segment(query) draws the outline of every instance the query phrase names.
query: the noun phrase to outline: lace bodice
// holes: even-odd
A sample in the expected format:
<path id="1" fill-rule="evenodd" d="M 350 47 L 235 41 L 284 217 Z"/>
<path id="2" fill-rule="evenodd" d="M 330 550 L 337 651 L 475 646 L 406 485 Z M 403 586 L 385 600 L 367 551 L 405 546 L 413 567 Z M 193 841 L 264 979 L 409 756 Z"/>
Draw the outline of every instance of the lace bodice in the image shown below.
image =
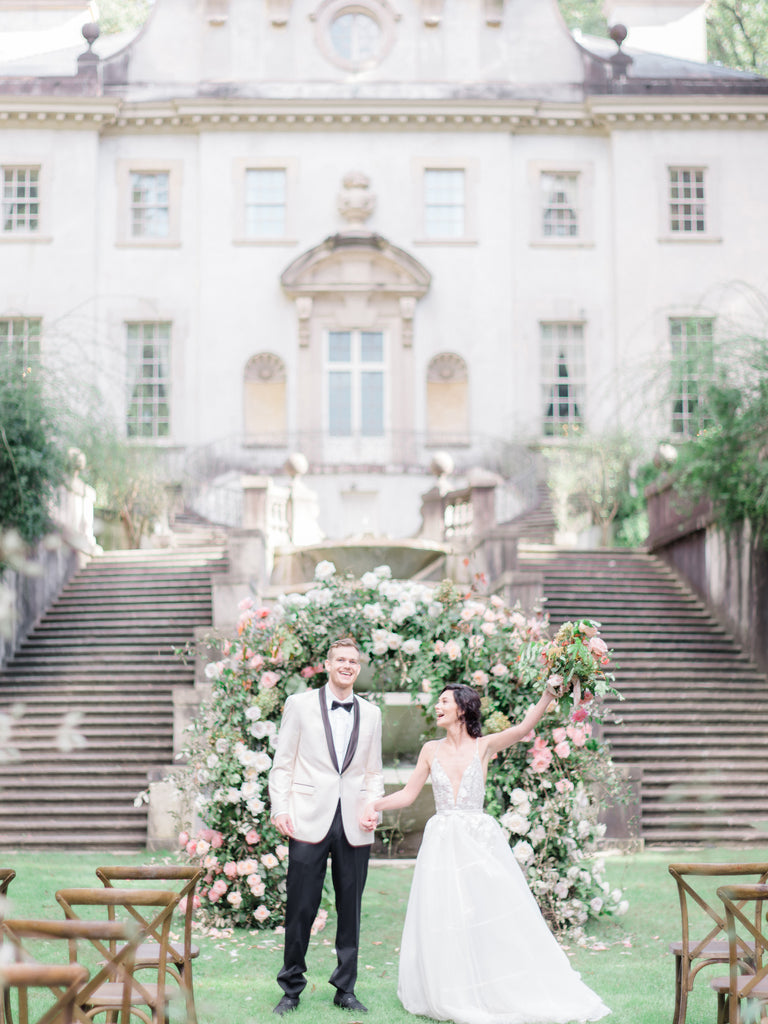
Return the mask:
<path id="1" fill-rule="evenodd" d="M 483 811 L 485 784 L 477 743 L 474 756 L 464 770 L 455 801 L 452 784 L 436 753 L 432 759 L 431 770 L 433 792 L 437 814 L 452 811 Z"/>

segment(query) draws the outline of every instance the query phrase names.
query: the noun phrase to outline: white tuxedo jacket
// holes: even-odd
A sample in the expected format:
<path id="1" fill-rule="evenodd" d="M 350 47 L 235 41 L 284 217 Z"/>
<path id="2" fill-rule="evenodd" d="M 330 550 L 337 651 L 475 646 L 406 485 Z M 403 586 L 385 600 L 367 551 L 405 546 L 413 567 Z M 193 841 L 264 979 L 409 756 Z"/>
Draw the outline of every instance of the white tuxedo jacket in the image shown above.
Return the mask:
<path id="1" fill-rule="evenodd" d="M 296 840 L 313 843 L 321 841 L 329 830 L 340 799 L 344 831 L 350 845 L 359 846 L 373 843 L 374 833 L 360 828 L 359 815 L 368 803 L 382 796 L 384 791 L 381 752 L 381 711 L 370 702 L 355 696 L 353 712 L 354 720 L 344 763 L 338 766 L 326 702 L 326 686 L 290 696 L 286 701 L 269 779 L 269 788 L 272 817 L 288 812 L 292 820 Z"/>

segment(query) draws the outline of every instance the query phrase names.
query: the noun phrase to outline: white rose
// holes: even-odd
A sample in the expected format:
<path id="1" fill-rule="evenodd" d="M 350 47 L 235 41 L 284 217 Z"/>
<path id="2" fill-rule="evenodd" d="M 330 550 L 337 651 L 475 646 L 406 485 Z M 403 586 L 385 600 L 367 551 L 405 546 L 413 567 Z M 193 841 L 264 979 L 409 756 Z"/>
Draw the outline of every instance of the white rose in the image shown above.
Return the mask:
<path id="1" fill-rule="evenodd" d="M 594 897 L 590 902 L 590 908 L 594 914 L 599 914 L 603 907 L 603 900 L 599 897 Z"/>
<path id="2" fill-rule="evenodd" d="M 206 764 L 209 769 L 214 769 L 219 763 L 219 758 L 217 754 L 213 753 L 208 755 L 206 760 Z"/>
<path id="3" fill-rule="evenodd" d="M 321 580 L 328 579 L 336 573 L 336 569 L 335 564 L 327 560 L 323 560 L 318 563 L 315 568 L 314 577 L 317 580 Z"/>
<path id="4" fill-rule="evenodd" d="M 513 853 L 519 864 L 526 865 L 532 858 L 534 854 L 534 851 L 530 844 L 524 840 L 520 840 L 513 848 Z"/>
<path id="5" fill-rule="evenodd" d="M 220 738 L 216 741 L 215 748 L 218 754 L 224 754 L 228 752 L 229 748 L 229 743 L 225 738 Z"/>
<path id="6" fill-rule="evenodd" d="M 245 713 L 245 717 L 250 721 L 256 721 L 260 719 L 262 713 L 261 708 L 255 705 L 252 705 L 246 709 Z"/>
<path id="7" fill-rule="evenodd" d="M 402 645 L 402 650 L 405 655 L 413 655 L 417 653 L 421 645 L 421 641 L 412 638 L 405 641 Z"/>

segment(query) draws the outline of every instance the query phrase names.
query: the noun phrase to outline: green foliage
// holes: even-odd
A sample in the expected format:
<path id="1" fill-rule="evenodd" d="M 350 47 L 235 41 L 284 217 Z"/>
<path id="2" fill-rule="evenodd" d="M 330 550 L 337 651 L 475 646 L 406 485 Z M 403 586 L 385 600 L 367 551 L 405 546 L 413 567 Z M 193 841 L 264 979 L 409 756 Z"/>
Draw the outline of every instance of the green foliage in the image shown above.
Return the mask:
<path id="1" fill-rule="evenodd" d="M 545 450 L 544 454 L 549 463 L 548 480 L 558 527 L 563 531 L 576 532 L 589 526 L 599 526 L 601 531 L 601 543 L 605 545 L 611 542 L 612 525 L 615 520 L 626 518 L 645 508 L 643 498 L 637 494 L 638 486 L 635 475 L 640 449 L 636 439 L 627 433 L 617 432 L 605 435 L 573 434 L 565 445 Z"/>
<path id="2" fill-rule="evenodd" d="M 570 30 L 577 29 L 585 34 L 606 37 L 608 33 L 608 25 L 603 10 L 602 0 L 558 0 L 558 6 Z"/>
<path id="3" fill-rule="evenodd" d="M 81 477 L 96 491 L 95 504 L 101 516 L 122 523 L 129 546 L 138 547 L 143 537 L 149 534 L 166 507 L 167 496 L 157 450 L 151 446 L 129 441 L 111 418 L 104 411 L 106 402 L 96 391 L 86 392 L 81 387 L 79 395 L 79 411 L 69 415 L 68 430 L 74 444 L 85 456 L 86 463 Z"/>
<path id="4" fill-rule="evenodd" d="M 0 527 L 16 530 L 26 543 L 37 541 L 51 529 L 50 507 L 57 488 L 65 479 L 66 455 L 58 434 L 57 412 L 45 390 L 38 367 L 23 366 L 15 359 L 0 360 Z"/>
<path id="5" fill-rule="evenodd" d="M 568 623 L 551 642 L 544 637 L 545 620 L 508 609 L 497 596 L 487 599 L 447 581 L 437 587 L 391 579 L 389 567 L 381 566 L 357 580 L 339 577 L 330 561 L 316 567 L 315 584 L 306 594 L 283 595 L 274 608 L 259 608 L 246 598 L 235 636 L 224 643 L 206 669 L 213 693 L 193 726 L 189 752 L 191 781 L 199 791 L 196 808 L 206 827 L 195 836 L 180 836 L 187 854 L 207 870 L 201 894 L 202 910 L 213 926 L 273 927 L 282 922 L 287 848 L 269 820 L 267 778 L 286 695 L 324 683 L 324 662 L 331 639 L 354 635 L 371 664 L 370 697 L 381 700 L 379 681 L 385 689 L 397 685 L 422 704 L 431 727 L 436 698 L 447 682 L 465 682 L 481 692 L 486 732 L 522 718 L 548 681 L 561 696 L 555 712 L 528 738 L 496 759 L 488 776 L 487 802 L 491 813 L 497 813 L 534 892 L 553 927 L 580 933 L 588 917 L 619 911 L 622 893 L 606 891 L 601 875 L 584 863 L 602 832 L 588 785 L 612 774 L 607 748 L 592 735 L 588 717 L 599 717 L 604 706 L 593 698 L 614 692 L 608 650 L 593 622 Z"/>
<path id="6" fill-rule="evenodd" d="M 98 0 L 98 21 L 102 34 L 107 35 L 129 29 L 138 28 L 145 22 L 150 10 L 153 0 Z"/>
<path id="7" fill-rule="evenodd" d="M 706 405 L 710 424 L 680 449 L 679 459 L 673 475 L 679 492 L 693 501 L 708 499 L 712 504 L 716 522 L 728 533 L 748 521 L 754 535 L 763 545 L 768 546 L 768 374 L 764 369 L 762 374 L 756 373 L 751 386 L 741 387 L 726 379 L 710 384 L 706 393 Z"/>
<path id="8" fill-rule="evenodd" d="M 768 6 L 764 0 L 712 0 L 707 9 L 708 53 L 709 59 L 731 67 L 768 75 Z"/>

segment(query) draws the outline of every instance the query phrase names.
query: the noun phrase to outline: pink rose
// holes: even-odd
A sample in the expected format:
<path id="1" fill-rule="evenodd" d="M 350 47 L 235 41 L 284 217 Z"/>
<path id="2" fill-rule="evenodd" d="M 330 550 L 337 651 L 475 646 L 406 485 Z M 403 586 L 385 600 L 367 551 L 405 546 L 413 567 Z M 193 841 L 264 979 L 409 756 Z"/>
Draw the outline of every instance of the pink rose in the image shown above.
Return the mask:
<path id="1" fill-rule="evenodd" d="M 223 835 L 220 831 L 212 830 L 211 835 L 210 842 L 212 849 L 219 849 L 223 844 Z"/>
<path id="2" fill-rule="evenodd" d="M 179 833 L 178 840 L 179 845 L 182 849 L 186 847 L 190 840 L 190 836 L 187 831 L 183 831 Z"/>
<path id="3" fill-rule="evenodd" d="M 214 903 L 218 901 L 226 892 L 228 887 L 226 882 L 221 879 L 217 879 L 210 888 L 208 895 L 209 900 Z"/>
<path id="4" fill-rule="evenodd" d="M 236 869 L 238 875 L 245 876 L 252 874 L 258 870 L 258 864 L 255 860 L 248 858 L 237 863 Z"/>
<path id="5" fill-rule="evenodd" d="M 238 609 L 241 611 L 245 611 L 253 607 L 254 603 L 252 597 L 245 597 L 239 602 Z"/>
<path id="6" fill-rule="evenodd" d="M 300 676 L 305 679 L 311 679 L 315 674 L 315 670 L 313 666 L 308 666 L 300 669 Z"/>
<path id="7" fill-rule="evenodd" d="M 491 672 L 494 676 L 499 677 L 506 675 L 509 671 L 507 667 L 501 663 L 497 663 L 492 667 Z"/>
<path id="8" fill-rule="evenodd" d="M 256 898 L 263 896 L 266 888 L 265 884 L 258 874 L 253 874 L 247 877 L 247 883 L 252 894 Z"/>
<path id="9" fill-rule="evenodd" d="M 278 858 L 274 854 L 269 853 L 262 855 L 260 859 L 262 864 L 268 869 L 271 869 L 277 866 L 279 862 Z"/>
<path id="10" fill-rule="evenodd" d="M 227 901 L 232 905 L 234 909 L 238 909 L 242 902 L 243 897 L 240 892 L 235 890 L 227 894 Z"/>
<path id="11" fill-rule="evenodd" d="M 280 861 L 283 861 L 289 852 L 289 848 L 284 845 L 279 845 L 275 847 L 275 852 L 278 857 Z"/>
<path id="12" fill-rule="evenodd" d="M 238 873 L 237 868 L 237 863 L 231 861 L 224 864 L 223 871 L 227 878 L 232 879 L 236 878 Z"/>
<path id="13" fill-rule="evenodd" d="M 261 923 L 270 917 L 269 910 L 262 904 L 254 910 L 253 915 L 255 920 Z"/>
<path id="14" fill-rule="evenodd" d="M 586 720 L 588 716 L 586 709 L 582 707 L 578 707 L 572 711 L 571 716 L 572 721 L 577 722 L 582 722 Z"/>
<path id="15" fill-rule="evenodd" d="M 574 787 L 573 783 L 567 779 L 559 779 L 555 784 L 556 790 L 561 794 L 572 791 Z"/>
<path id="16" fill-rule="evenodd" d="M 279 674 L 273 671 L 267 671 L 262 674 L 260 681 L 260 688 L 267 689 L 274 687 L 278 682 L 280 677 Z"/>
<path id="17" fill-rule="evenodd" d="M 190 840 L 186 845 L 185 850 L 188 856 L 193 857 L 195 856 L 197 848 L 197 844 L 195 840 Z"/>
<path id="18" fill-rule="evenodd" d="M 567 730 L 563 727 L 559 727 L 554 729 L 552 735 L 555 743 L 559 743 L 563 742 L 566 738 L 567 734 Z"/>
<path id="19" fill-rule="evenodd" d="M 598 627 L 590 622 L 582 622 L 579 627 L 579 630 L 585 637 L 590 638 L 595 636 L 598 631 Z"/>
<path id="20" fill-rule="evenodd" d="M 246 833 L 245 837 L 245 841 L 247 845 L 254 845 L 260 841 L 260 835 L 255 829 L 251 829 Z"/>
<path id="21" fill-rule="evenodd" d="M 573 744 L 577 747 L 582 747 L 586 744 L 587 734 L 586 729 L 579 727 L 569 725 L 566 731 Z"/>
<path id="22" fill-rule="evenodd" d="M 483 670 L 477 670 L 472 673 L 472 684 L 477 687 L 481 687 L 486 685 L 489 677 Z"/>
<path id="23" fill-rule="evenodd" d="M 570 753 L 570 747 L 567 741 L 564 740 L 556 745 L 554 749 L 555 754 L 562 759 L 567 758 Z"/>
<path id="24" fill-rule="evenodd" d="M 608 648 L 605 642 L 600 637 L 594 636 L 589 641 L 587 645 L 588 650 L 597 658 L 601 659 L 607 655 Z"/>
<path id="25" fill-rule="evenodd" d="M 260 670 L 264 664 L 264 657 L 260 654 L 256 654 L 250 659 L 249 664 L 249 668 L 254 671 Z"/>

